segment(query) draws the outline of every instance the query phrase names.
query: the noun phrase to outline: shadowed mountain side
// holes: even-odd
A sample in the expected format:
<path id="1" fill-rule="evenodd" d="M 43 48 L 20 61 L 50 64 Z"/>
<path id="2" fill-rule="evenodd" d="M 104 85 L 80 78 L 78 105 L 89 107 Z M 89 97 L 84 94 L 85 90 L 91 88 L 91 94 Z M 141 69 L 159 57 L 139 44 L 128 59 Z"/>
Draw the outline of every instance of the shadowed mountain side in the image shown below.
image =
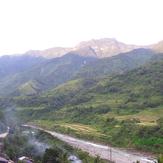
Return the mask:
<path id="1" fill-rule="evenodd" d="M 27 70 L 28 69 L 37 64 L 39 64 L 46 60 L 45 58 L 41 57 L 36 57 L 27 55 L 17 56 L 6 56 L 8 55 L 0 57 L 0 80 L 5 77 L 9 75 L 14 75 L 12 74 L 20 73 Z"/>
<path id="2" fill-rule="evenodd" d="M 26 87 L 29 86 L 30 81 L 34 81 L 31 83 L 38 83 L 33 85 L 37 85 L 37 89 L 36 93 L 40 92 L 40 91 L 49 89 L 65 82 L 70 79 L 84 66 L 90 62 L 94 61 L 95 59 L 96 58 L 88 57 L 83 57 L 73 54 L 70 53 L 60 58 L 51 59 L 41 63 L 42 64 L 37 64 L 31 68 L 26 71 L 12 75 L 1 80 L 0 81 L 0 94 L 3 95 L 10 95 L 8 94 L 16 95 L 21 94 L 21 91 L 23 90 L 23 94 L 25 93 L 24 90 L 28 92 L 27 88 L 30 88 L 32 87 Z M 21 89 L 23 88 L 27 89 Z"/>
<path id="3" fill-rule="evenodd" d="M 116 56 L 111 57 L 103 59 L 99 59 L 92 57 L 87 57 L 79 56 L 78 53 L 69 53 L 61 57 L 46 60 L 43 62 L 36 64 L 25 71 L 12 74 L 0 80 L 0 95 L 7 95 L 11 94 L 14 95 L 18 95 L 25 94 L 23 95 L 37 94 L 43 91 L 48 90 L 66 82 L 66 81 L 78 78 L 94 78 L 113 75 L 120 74 L 138 67 L 149 61 L 151 58 L 157 56 L 151 50 L 147 49 L 137 49 L 127 53 L 122 53 Z M 32 89 L 36 87 L 38 89 Z M 91 51 L 90 54 L 91 56 Z M 32 85 L 31 83 L 32 80 Z"/>
<path id="4" fill-rule="evenodd" d="M 85 78 L 90 78 L 100 76 L 105 76 L 110 75 L 121 74 L 127 71 L 131 70 L 140 66 L 144 64 L 150 60 L 155 54 L 152 50 L 146 49 L 136 49 L 134 50 L 126 53 L 122 53 L 113 57 L 112 57 L 101 59 L 89 64 L 82 68 L 80 72 L 77 75 L 77 79 L 78 77 Z"/>

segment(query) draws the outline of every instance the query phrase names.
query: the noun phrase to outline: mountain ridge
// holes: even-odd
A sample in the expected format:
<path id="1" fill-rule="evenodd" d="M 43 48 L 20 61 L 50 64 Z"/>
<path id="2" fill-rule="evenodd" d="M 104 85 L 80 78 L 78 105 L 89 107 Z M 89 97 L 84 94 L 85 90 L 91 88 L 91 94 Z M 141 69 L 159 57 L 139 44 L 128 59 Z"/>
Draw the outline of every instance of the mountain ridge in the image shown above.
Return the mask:
<path id="1" fill-rule="evenodd" d="M 160 41 L 152 44 L 146 45 L 139 45 L 124 43 L 114 38 L 103 38 L 99 39 L 93 39 L 86 41 L 82 41 L 77 44 L 77 45 L 70 47 L 64 47 L 56 46 L 42 50 L 30 50 L 20 54 L 7 55 L 10 56 L 19 56 L 26 55 L 38 57 L 43 57 L 47 59 L 50 59 L 60 57 L 68 53 L 79 53 L 77 54 L 83 56 L 87 57 L 94 56 L 92 57 L 102 58 L 111 57 L 117 55 L 121 53 L 125 53 L 131 51 L 135 49 L 141 48 L 150 49 L 154 51 L 156 53 L 162 53 L 163 51 L 163 40 Z"/>
<path id="2" fill-rule="evenodd" d="M 53 129 L 70 134 L 74 134 L 95 140 L 97 140 L 114 145 L 132 148 L 134 147 L 156 152 L 163 152 L 163 145 L 159 142 L 163 142 L 162 135 L 163 129 L 162 124 L 163 116 L 163 112 L 162 108 L 163 104 L 162 98 L 163 92 L 163 55 L 161 54 L 162 42 L 154 46 L 150 46 L 145 48 L 138 48 L 105 58 L 98 58 L 98 51 L 95 47 L 97 41 L 93 41 L 88 44 L 82 43 L 79 50 L 69 52 L 62 56 L 54 58 L 39 60 L 38 54 L 26 54 L 27 58 L 23 55 L 16 58 L 12 56 L 13 60 L 0 58 L 0 63 L 2 75 L 0 79 L 0 107 L 3 108 L 12 106 L 12 111 L 24 122 L 28 121 L 38 125 L 42 124 L 49 128 L 51 123 Z M 74 126 L 80 127 L 82 125 L 88 125 L 92 128 L 96 128 L 100 134 L 96 135 L 92 134 L 92 130 L 86 134 L 83 132 L 76 133 L 78 129 L 74 131 Z M 116 40 L 110 40 L 107 47 L 109 48 L 117 44 Z M 118 49 L 124 49 L 122 44 Z M 113 47 L 113 52 L 117 51 Z M 106 44 L 100 43 L 105 46 Z"/>
<path id="3" fill-rule="evenodd" d="M 77 44 L 76 46 L 72 47 L 65 47 L 67 48 L 61 47 L 56 47 L 43 50 L 32 50 L 25 53 L 25 54 L 37 56 L 41 56 L 47 58 L 53 58 L 60 57 L 70 52 L 73 53 L 78 53 L 78 55 L 85 56 L 91 56 L 99 58 L 103 58 L 115 56 L 121 53 L 125 53 L 139 48 L 150 49 L 157 53 L 162 53 L 163 51 L 163 41 L 160 41 L 156 43 L 148 45 L 141 45 L 127 44 L 117 40 L 114 38 L 103 38 L 99 39 L 92 39 L 87 41 L 83 41 Z"/>
<path id="4" fill-rule="evenodd" d="M 51 58 L 60 57 L 70 52 L 73 53 L 77 53 L 82 56 L 93 56 L 99 58 L 110 57 L 118 54 L 121 53 L 130 51 L 134 49 L 144 47 L 144 46 L 133 45 L 127 44 L 120 42 L 115 39 L 108 38 L 104 38 L 102 39 L 94 39 L 87 41 L 85 41 L 81 42 L 74 47 L 67 48 L 61 47 L 57 47 L 51 48 L 44 50 L 32 50 L 25 53 L 25 54 L 37 56 L 42 56 L 46 58 Z"/>

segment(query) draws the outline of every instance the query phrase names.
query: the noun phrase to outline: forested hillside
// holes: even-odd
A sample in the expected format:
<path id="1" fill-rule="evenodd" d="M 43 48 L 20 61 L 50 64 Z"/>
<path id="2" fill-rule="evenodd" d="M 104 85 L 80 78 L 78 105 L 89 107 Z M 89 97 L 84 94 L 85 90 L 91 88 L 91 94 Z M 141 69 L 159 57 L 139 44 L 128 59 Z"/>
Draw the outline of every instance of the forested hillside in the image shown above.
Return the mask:
<path id="1" fill-rule="evenodd" d="M 126 53 L 122 53 L 113 57 L 101 59 L 87 65 L 81 69 L 77 75 L 77 77 L 87 78 L 91 78 L 93 77 L 97 78 L 97 76 L 104 76 L 120 74 L 138 67 L 144 64 L 149 61 L 152 57 L 156 55 L 153 51 L 149 49 L 145 49 L 141 48 L 142 49 L 136 49 L 132 51 Z"/>
<path id="2" fill-rule="evenodd" d="M 89 138 L 92 137 L 96 140 L 105 141 L 119 146 L 138 147 L 136 148 L 159 152 L 163 150 L 162 128 L 163 110 L 162 108 L 163 104 L 162 95 L 163 97 L 163 59 L 161 54 L 156 60 L 154 59 L 144 66 L 141 67 L 123 74 L 114 76 L 94 79 L 77 79 L 64 84 L 57 87 L 47 93 L 40 95 L 42 96 L 25 97 L 27 98 L 21 97 L 14 99 L 19 107 L 19 116 L 24 117 L 25 120 L 32 121 L 37 124 L 52 128 L 64 132 L 69 132 L 79 136 L 80 135 L 85 135 Z M 75 125 L 79 126 L 78 124 L 87 125 L 97 130 L 95 133 L 78 131 Z"/>
<path id="3" fill-rule="evenodd" d="M 85 56 L 87 57 L 80 56 L 77 52 L 72 52 L 58 58 L 46 59 L 34 56 L 20 56 L 12 59 L 4 57 L 0 58 L 2 64 L 5 58 L 7 64 L 1 67 L 0 92 L 0 105 L 3 110 L 5 116 L 12 114 L 22 123 L 30 123 L 61 132 L 84 138 L 107 143 L 117 146 L 136 148 L 159 153 L 163 150 L 162 128 L 163 110 L 162 108 L 163 104 L 163 54 L 157 54 L 150 49 L 145 49 L 141 48 L 104 59 L 100 59 L 93 57 Z M 20 63 L 25 59 L 26 63 Z"/>
<path id="4" fill-rule="evenodd" d="M 30 95 L 37 94 L 44 90 L 46 90 L 63 83 L 69 80 L 84 66 L 90 62 L 94 61 L 95 59 L 96 58 L 88 57 L 83 57 L 73 54 L 70 53 L 62 57 L 46 60 L 40 64 L 40 63 L 36 64 L 33 66 L 23 71 L 16 73 L 10 75 L 5 77 L 0 80 L 0 95 L 10 95 L 14 96 L 23 95 Z"/>
<path id="5" fill-rule="evenodd" d="M 0 96 L 12 96 L 33 95 L 37 95 L 43 92 L 51 89 L 70 80 L 74 79 L 83 78 L 94 78 L 114 75 L 118 74 L 122 74 L 128 71 L 138 67 L 148 62 L 151 58 L 157 56 L 152 50 L 146 49 L 138 49 L 127 53 L 122 53 L 116 56 L 111 57 L 103 59 L 98 59 L 93 57 L 89 57 L 89 54 L 85 57 L 79 55 L 79 53 L 72 52 L 65 55 L 61 57 L 52 59 L 43 59 L 38 57 L 30 56 L 28 57 L 23 55 L 17 58 L 13 56 L 13 60 L 9 57 L 5 62 L 0 69 L 2 74 L 0 80 Z M 3 62 L 3 56 L 0 60 L 0 62 Z"/>

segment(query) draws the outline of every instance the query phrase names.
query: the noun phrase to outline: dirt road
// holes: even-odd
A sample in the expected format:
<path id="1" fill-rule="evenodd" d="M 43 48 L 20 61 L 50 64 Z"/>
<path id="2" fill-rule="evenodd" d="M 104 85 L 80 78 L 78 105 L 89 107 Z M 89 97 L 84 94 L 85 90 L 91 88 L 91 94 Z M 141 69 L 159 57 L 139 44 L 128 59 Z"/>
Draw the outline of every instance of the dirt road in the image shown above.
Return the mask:
<path id="1" fill-rule="evenodd" d="M 22 125 L 25 127 L 29 127 L 35 129 L 41 130 L 46 132 L 59 139 L 63 141 L 76 148 L 78 148 L 89 153 L 90 155 L 95 156 L 100 156 L 100 158 L 113 161 L 116 163 L 132 163 L 138 161 L 141 163 L 153 163 L 157 162 L 156 160 L 151 157 L 142 155 L 143 154 L 137 154 L 124 150 L 103 145 L 93 143 L 88 141 L 82 140 L 68 136 L 63 134 L 57 133 L 53 131 L 46 130 L 42 128 L 30 125 Z"/>
<path id="2" fill-rule="evenodd" d="M 11 128 L 7 127 L 7 131 L 4 133 L 0 134 L 0 139 L 2 139 L 6 138 L 9 133 L 9 129 Z"/>

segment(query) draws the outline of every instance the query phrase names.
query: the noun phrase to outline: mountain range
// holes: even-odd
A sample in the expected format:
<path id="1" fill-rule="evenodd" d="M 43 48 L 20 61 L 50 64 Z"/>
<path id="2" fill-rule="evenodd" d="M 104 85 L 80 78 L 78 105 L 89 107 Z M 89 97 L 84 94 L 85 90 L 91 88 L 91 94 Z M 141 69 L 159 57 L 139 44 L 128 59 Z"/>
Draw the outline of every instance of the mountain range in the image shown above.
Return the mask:
<path id="1" fill-rule="evenodd" d="M 163 151 L 163 138 L 162 140 L 163 128 L 162 122 L 163 114 L 163 102 L 162 98 L 163 94 L 163 41 L 157 44 L 146 46 L 127 45 L 114 39 L 101 39 L 83 42 L 73 48 L 53 48 L 41 51 L 29 51 L 22 55 L 4 56 L 0 57 L 0 108 L 12 111 L 23 123 L 28 122 L 53 130 L 89 139 L 123 147 L 135 148 L 160 153 Z"/>
<path id="2" fill-rule="evenodd" d="M 122 74 L 127 71 L 131 70 L 140 66 L 144 64 L 157 54 L 162 52 L 161 46 L 163 43 L 162 41 L 157 44 L 144 47 L 133 45 L 127 45 L 118 41 L 114 39 L 101 39 L 99 40 L 93 40 L 82 42 L 74 48 L 52 48 L 47 50 L 41 51 L 29 51 L 22 55 L 12 56 L 4 56 L 0 57 L 0 95 L 29 95 L 38 94 L 44 91 L 49 90 L 69 80 L 77 78 L 95 78 L 105 76 L 109 76 L 118 74 Z"/>
<path id="3" fill-rule="evenodd" d="M 71 48 L 57 47 L 48 49 L 41 51 L 35 50 L 37 51 L 29 51 L 25 54 L 38 56 L 42 56 L 46 58 L 51 58 L 60 57 L 70 52 L 73 53 L 77 53 L 82 56 L 91 56 L 101 58 L 106 57 L 110 57 L 116 55 L 120 53 L 127 52 L 137 48 L 141 48 L 141 46 L 132 45 L 128 45 L 118 41 L 116 39 L 112 39 L 106 38 L 105 39 L 101 39 L 97 40 L 93 39 L 89 41 L 82 42 L 77 45 L 76 46 Z"/>
<path id="4" fill-rule="evenodd" d="M 60 57 L 70 52 L 73 53 L 83 56 L 91 56 L 99 58 L 102 58 L 114 56 L 120 53 L 123 53 L 128 52 L 135 49 L 141 48 L 150 49 L 158 53 L 163 51 L 162 47 L 163 41 L 161 41 L 155 44 L 143 46 L 137 45 L 133 45 L 127 44 L 120 42 L 115 39 L 109 38 L 104 38 L 102 39 L 93 39 L 88 41 L 84 41 L 80 43 L 74 47 L 67 48 L 61 47 L 56 47 L 40 51 L 41 50 L 33 50 L 26 52 L 26 54 L 34 56 L 41 56 L 47 58 L 53 58 Z"/>

